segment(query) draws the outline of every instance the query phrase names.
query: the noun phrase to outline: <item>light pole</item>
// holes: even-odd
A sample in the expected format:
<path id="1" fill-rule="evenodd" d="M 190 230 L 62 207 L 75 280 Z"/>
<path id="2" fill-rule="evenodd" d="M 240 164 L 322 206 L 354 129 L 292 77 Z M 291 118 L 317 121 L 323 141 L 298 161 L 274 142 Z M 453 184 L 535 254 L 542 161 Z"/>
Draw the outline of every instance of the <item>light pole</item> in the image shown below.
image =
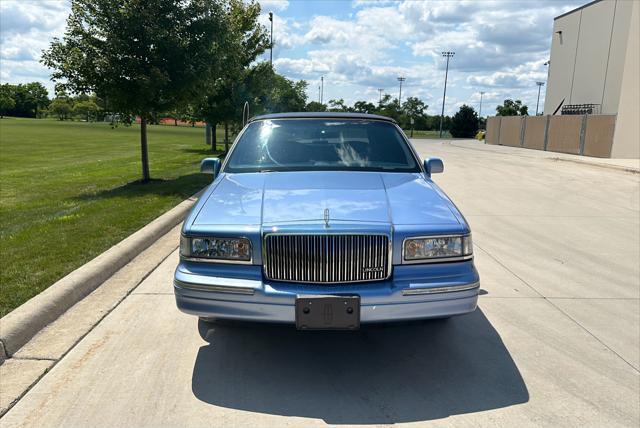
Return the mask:
<path id="1" fill-rule="evenodd" d="M 541 88 L 544 84 L 544 82 L 537 81 L 536 84 L 538 87 L 538 91 L 536 109 L 536 117 L 538 114 L 539 103 Z"/>
<path id="2" fill-rule="evenodd" d="M 439 137 L 442 138 L 444 112 L 446 95 L 446 91 L 448 75 L 448 71 L 449 59 L 455 55 L 455 52 L 449 51 L 444 51 L 443 53 L 442 51 L 442 56 L 446 58 L 446 67 L 445 80 L 443 98 L 441 117 L 440 126 Z"/>
<path id="3" fill-rule="evenodd" d="M 378 88 L 379 94 L 379 105 L 381 105 L 382 96 L 383 88 Z"/>
<path id="4" fill-rule="evenodd" d="M 486 91 L 480 91 L 480 95 L 481 95 L 480 99 L 479 114 L 479 116 L 478 114 L 480 125 L 481 123 L 481 118 L 482 106 L 483 96 L 485 92 Z"/>
<path id="5" fill-rule="evenodd" d="M 325 77 L 321 76 L 321 86 L 320 99 L 320 103 L 323 104 L 323 100 L 324 84 L 324 78 Z"/>
<path id="6" fill-rule="evenodd" d="M 270 65 L 272 68 L 273 50 L 273 12 L 269 12 L 270 30 Z"/>
<path id="7" fill-rule="evenodd" d="M 318 102 L 321 103 L 321 88 L 319 84 L 318 87 Z"/>
<path id="8" fill-rule="evenodd" d="M 402 90 L 402 86 L 403 82 L 407 79 L 404 77 L 398 77 L 397 79 L 399 82 L 399 93 L 398 104 L 398 108 L 401 109 L 401 102 Z"/>

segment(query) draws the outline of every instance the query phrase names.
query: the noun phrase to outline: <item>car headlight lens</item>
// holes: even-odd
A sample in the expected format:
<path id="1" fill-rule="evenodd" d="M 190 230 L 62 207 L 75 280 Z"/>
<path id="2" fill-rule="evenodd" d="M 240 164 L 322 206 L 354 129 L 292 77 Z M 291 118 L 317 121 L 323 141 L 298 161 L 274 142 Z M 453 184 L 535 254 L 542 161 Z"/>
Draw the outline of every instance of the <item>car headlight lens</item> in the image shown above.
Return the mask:
<path id="1" fill-rule="evenodd" d="M 465 236 L 426 237 L 421 238 L 407 239 L 404 244 L 404 259 L 408 261 L 427 259 L 447 258 L 469 256 L 473 253 L 471 235 Z"/>
<path id="2" fill-rule="evenodd" d="M 225 260 L 251 261 L 251 244 L 249 240 L 245 238 L 230 238 L 208 237 L 187 237 L 181 236 L 181 254 L 186 257 Z"/>

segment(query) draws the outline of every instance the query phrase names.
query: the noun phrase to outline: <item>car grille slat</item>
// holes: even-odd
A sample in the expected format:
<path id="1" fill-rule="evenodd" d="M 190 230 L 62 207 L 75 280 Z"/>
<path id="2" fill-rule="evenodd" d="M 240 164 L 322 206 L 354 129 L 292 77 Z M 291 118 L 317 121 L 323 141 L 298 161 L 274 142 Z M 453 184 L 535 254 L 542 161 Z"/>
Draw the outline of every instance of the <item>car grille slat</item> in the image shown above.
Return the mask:
<path id="1" fill-rule="evenodd" d="M 265 237 L 264 249 L 265 253 L 264 273 L 267 279 L 294 282 L 319 283 L 344 283 L 383 280 L 389 276 L 389 237 L 385 235 L 331 234 L 323 235 L 269 234 Z"/>

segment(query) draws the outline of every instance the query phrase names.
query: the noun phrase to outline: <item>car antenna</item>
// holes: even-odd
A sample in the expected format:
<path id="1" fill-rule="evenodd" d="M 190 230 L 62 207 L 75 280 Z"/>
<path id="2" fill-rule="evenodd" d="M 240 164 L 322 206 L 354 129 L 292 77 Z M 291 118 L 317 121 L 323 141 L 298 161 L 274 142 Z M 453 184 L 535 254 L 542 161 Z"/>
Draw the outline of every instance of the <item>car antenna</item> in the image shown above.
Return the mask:
<path id="1" fill-rule="evenodd" d="M 243 109 L 243 127 L 246 125 L 249 119 L 249 105 L 248 101 L 245 101 Z"/>

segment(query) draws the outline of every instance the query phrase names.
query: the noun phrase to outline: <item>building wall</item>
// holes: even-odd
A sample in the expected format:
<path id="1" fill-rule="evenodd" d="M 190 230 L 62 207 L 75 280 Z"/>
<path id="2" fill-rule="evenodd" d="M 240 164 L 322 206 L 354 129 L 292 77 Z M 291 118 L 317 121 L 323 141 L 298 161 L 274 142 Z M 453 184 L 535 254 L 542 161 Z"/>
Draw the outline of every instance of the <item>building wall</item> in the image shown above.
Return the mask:
<path id="1" fill-rule="evenodd" d="M 620 100 L 611 157 L 616 158 L 640 158 L 640 85 L 639 81 L 640 71 L 640 2 L 633 2 L 633 7 L 630 14 L 631 22 L 626 49 L 626 56 L 623 74 L 621 80 L 622 89 Z"/>
<path id="2" fill-rule="evenodd" d="M 544 114 L 552 114 L 564 98 L 564 104 L 601 104 L 601 114 L 617 114 L 620 97 L 620 86 L 624 67 L 631 12 L 635 2 L 624 0 L 602 0 L 555 19 L 554 24 L 549 71 L 544 110 Z"/>

